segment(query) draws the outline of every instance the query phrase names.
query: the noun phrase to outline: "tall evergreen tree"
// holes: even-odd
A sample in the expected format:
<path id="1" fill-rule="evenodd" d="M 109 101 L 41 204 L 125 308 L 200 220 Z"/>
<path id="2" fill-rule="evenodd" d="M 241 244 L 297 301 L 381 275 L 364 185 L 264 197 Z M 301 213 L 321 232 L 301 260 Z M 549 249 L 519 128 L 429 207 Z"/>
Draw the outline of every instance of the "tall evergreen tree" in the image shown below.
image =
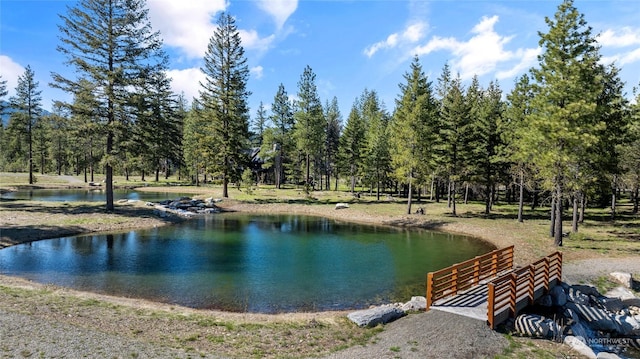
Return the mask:
<path id="1" fill-rule="evenodd" d="M 112 0 L 80 0 L 75 6 L 68 8 L 68 14 L 60 16 L 63 24 L 59 25 L 61 43 L 57 48 L 67 59 L 66 64 L 75 68 L 75 78 L 54 73 L 52 85 L 72 94 L 82 91 L 81 80 L 87 80 L 93 84 L 98 105 L 95 118 L 101 125 L 105 138 L 105 166 L 106 208 L 109 212 L 114 209 L 113 194 L 113 169 L 118 161 L 119 143 L 132 116 L 132 110 L 129 104 L 130 96 L 147 76 L 149 67 L 163 60 L 161 51 L 162 43 L 158 33 L 153 31 L 148 16 L 145 0 L 116 1 Z"/>
<path id="2" fill-rule="evenodd" d="M 218 17 L 216 30 L 210 40 L 204 59 L 204 66 L 202 70 L 206 77 L 205 82 L 201 84 L 200 99 L 203 109 L 202 115 L 209 121 L 211 134 L 209 145 L 216 155 L 211 158 L 211 164 L 213 170 L 222 177 L 223 187 L 223 197 L 228 197 L 228 184 L 230 180 L 239 181 L 242 168 L 248 164 L 247 150 L 249 143 L 249 112 L 247 100 L 250 93 L 247 89 L 247 84 L 249 73 L 247 62 L 241 42 L 240 33 L 232 16 L 227 13 L 223 13 Z"/>
<path id="3" fill-rule="evenodd" d="M 292 133 L 295 122 L 291 104 L 286 91 L 284 85 L 280 84 L 271 107 L 272 116 L 270 117 L 274 127 L 272 139 L 273 143 L 269 144 L 269 150 L 273 150 L 276 152 L 274 158 L 274 170 L 276 187 L 280 189 L 285 180 L 286 168 L 291 175 L 293 170 L 293 157 L 294 143 Z"/>
<path id="4" fill-rule="evenodd" d="M 35 73 L 28 65 L 24 73 L 19 77 L 14 96 L 10 98 L 10 105 L 14 112 L 12 116 L 18 136 L 24 136 L 28 147 L 27 153 L 28 157 L 29 184 L 34 184 L 34 179 L 33 173 L 34 169 L 33 159 L 34 132 L 38 125 L 42 114 L 41 101 L 41 90 L 38 89 L 39 84 L 35 79 Z"/>
<path id="5" fill-rule="evenodd" d="M 423 71 L 422 67 L 416 55 L 411 63 L 409 71 L 403 75 L 406 82 L 399 84 L 401 92 L 396 101 L 396 108 L 390 126 L 390 149 L 391 159 L 397 179 L 408 186 L 407 213 L 411 213 L 413 187 L 415 182 L 425 182 L 429 175 L 433 173 L 435 166 L 434 148 L 437 143 L 437 105 L 431 85 Z"/>
<path id="6" fill-rule="evenodd" d="M 463 171 L 468 164 L 470 155 L 469 147 L 471 135 L 470 126 L 470 108 L 469 103 L 459 77 L 451 81 L 448 87 L 448 91 L 442 100 L 442 104 L 440 116 L 440 142 L 438 147 L 440 163 L 446 174 L 449 179 L 449 197 L 452 208 L 452 214 L 457 216 L 456 205 L 456 201 L 457 187 L 464 175 Z"/>
<path id="7" fill-rule="evenodd" d="M 304 70 L 298 83 L 298 90 L 294 116 L 295 120 L 294 133 L 297 148 L 304 158 L 305 184 L 305 190 L 309 190 L 314 184 L 311 175 L 311 166 L 313 162 L 317 163 L 317 160 L 322 158 L 321 153 L 325 139 L 324 138 L 325 121 L 321 102 L 317 90 L 315 82 L 316 75 L 308 64 Z"/>
<path id="8" fill-rule="evenodd" d="M 360 103 L 357 98 L 351 109 L 342 135 L 339 141 L 339 158 L 341 171 L 349 176 L 350 180 L 350 191 L 354 194 L 357 177 L 360 173 L 364 156 L 364 138 L 366 131 L 366 125 L 360 111 Z"/>
<path id="9" fill-rule="evenodd" d="M 539 68 L 532 69 L 532 74 L 535 80 L 535 96 L 532 102 L 532 111 L 528 119 L 530 133 L 523 138 L 527 148 L 533 155 L 532 159 L 545 179 L 546 188 L 553 191 L 556 205 L 555 211 L 554 236 L 556 246 L 562 246 L 562 203 L 565 198 L 567 188 L 574 185 L 575 172 L 580 170 L 580 164 L 597 143 L 596 131 L 601 127 L 600 119 L 595 116 L 598 97 L 602 92 L 602 80 L 597 69 L 600 56 L 596 41 L 584 18 L 573 5 L 573 0 L 565 0 L 559 6 L 553 19 L 547 17 L 545 20 L 549 28 L 548 33 L 540 33 L 540 45 L 544 51 L 539 57 Z"/>
<path id="10" fill-rule="evenodd" d="M 502 120 L 504 109 L 502 99 L 502 92 L 497 83 L 491 82 L 488 87 L 483 93 L 478 104 L 480 110 L 475 114 L 471 127 L 473 134 L 471 148 L 473 160 L 474 171 L 480 181 L 485 187 L 485 213 L 489 215 L 492 205 L 492 200 L 494 196 L 495 185 L 503 169 L 503 162 L 499 154 L 499 150 L 502 146 L 501 129 L 499 125 Z"/>
<path id="11" fill-rule="evenodd" d="M 499 149 L 499 154 L 502 161 L 510 164 L 512 171 L 517 178 L 519 190 L 518 222 L 524 222 L 523 214 L 525 183 L 525 177 L 527 173 L 531 173 L 531 154 L 521 147 L 522 141 L 519 137 L 527 135 L 527 124 L 526 119 L 531 113 L 531 103 L 533 94 L 529 76 L 525 73 L 517 81 L 512 91 L 507 96 L 507 106 L 504 118 L 499 122 L 500 132 L 504 144 Z M 538 194 L 534 191 L 534 197 Z"/>
<path id="12" fill-rule="evenodd" d="M 261 100 L 256 111 L 256 115 L 253 122 L 252 135 L 253 139 L 252 140 L 252 145 L 257 147 L 261 147 L 262 145 L 265 130 L 268 126 L 268 121 L 269 119 L 265 110 L 264 105 Z"/>
<path id="13" fill-rule="evenodd" d="M 331 175 L 334 174 L 336 179 L 336 186 L 335 190 L 337 190 L 338 172 L 337 167 L 339 143 L 342 124 L 342 120 L 337 98 L 334 96 L 331 102 L 327 102 L 324 110 L 325 112 L 326 125 L 325 134 L 325 147 L 324 151 L 325 155 L 325 161 L 326 189 L 329 190 L 331 186 L 330 185 Z"/>
<path id="14" fill-rule="evenodd" d="M 626 180 L 631 190 L 633 207 L 632 211 L 635 215 L 639 212 L 640 202 L 640 93 L 636 93 L 634 104 L 630 107 L 629 122 L 625 130 L 628 144 L 621 149 L 621 161 Z"/>
<path id="15" fill-rule="evenodd" d="M 389 127 L 390 117 L 384 108 L 384 104 L 380 100 L 376 92 L 365 90 L 362 100 L 362 114 L 367 127 L 364 144 L 364 171 L 372 188 L 375 184 L 377 200 L 380 200 L 381 191 L 381 187 L 386 181 L 391 169 L 391 159 L 389 149 Z"/>

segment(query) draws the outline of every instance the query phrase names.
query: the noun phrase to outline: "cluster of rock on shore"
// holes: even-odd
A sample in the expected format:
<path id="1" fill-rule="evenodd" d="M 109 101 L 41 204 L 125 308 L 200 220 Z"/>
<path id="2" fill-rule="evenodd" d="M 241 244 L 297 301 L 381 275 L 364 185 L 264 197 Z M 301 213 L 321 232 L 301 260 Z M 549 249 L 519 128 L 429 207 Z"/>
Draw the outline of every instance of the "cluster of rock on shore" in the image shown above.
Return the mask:
<path id="1" fill-rule="evenodd" d="M 584 285 L 570 285 L 563 283 L 553 288 L 550 293 L 542 297 L 532 306 L 526 309 L 526 313 L 521 314 L 507 323 L 506 329 L 511 330 L 519 335 L 560 341 L 570 346 L 576 351 L 589 358 L 623 358 L 628 352 L 636 358 L 640 353 L 640 304 L 640 300 L 631 290 L 636 285 L 630 273 L 611 273 L 612 279 L 624 284 L 602 295 L 595 287 Z"/>
<path id="2" fill-rule="evenodd" d="M 162 201 L 158 203 L 147 202 L 146 204 L 155 208 L 157 215 L 163 217 L 170 213 L 185 217 L 191 217 L 197 215 L 215 213 L 219 213 L 221 209 L 214 204 L 221 201 L 219 199 L 207 198 L 203 200 L 199 199 L 194 199 L 187 197 L 182 197 L 178 199 Z"/>
<path id="3" fill-rule="evenodd" d="M 586 357 L 595 359 L 616 358 L 624 358 L 628 355 L 640 358 L 640 299 L 630 290 L 638 285 L 629 273 L 612 273 L 611 277 L 624 284 L 602 295 L 595 287 L 584 285 L 571 285 L 561 283 L 553 288 L 533 305 L 525 309 L 524 313 L 506 322 L 504 329 L 516 335 L 548 339 L 562 342 Z M 359 326 L 373 326 L 390 322 L 403 316 L 412 311 L 424 310 L 426 306 L 426 297 L 412 297 L 410 302 L 381 305 L 349 313 L 348 318 Z"/>

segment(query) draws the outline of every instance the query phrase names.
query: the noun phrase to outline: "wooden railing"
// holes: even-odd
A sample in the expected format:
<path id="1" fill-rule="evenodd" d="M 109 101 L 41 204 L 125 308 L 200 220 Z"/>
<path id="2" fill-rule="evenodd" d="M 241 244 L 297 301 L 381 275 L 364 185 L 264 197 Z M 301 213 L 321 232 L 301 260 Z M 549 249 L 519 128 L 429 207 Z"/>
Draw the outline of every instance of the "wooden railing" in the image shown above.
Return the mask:
<path id="1" fill-rule="evenodd" d="M 456 295 L 460 292 L 480 283 L 482 281 L 497 275 L 502 272 L 513 268 L 513 254 L 514 246 L 503 248 L 488 253 L 437 271 L 428 273 L 426 287 L 426 310 L 428 311 L 433 303 L 437 300 Z"/>
<path id="2" fill-rule="evenodd" d="M 562 275 L 562 252 L 555 252 L 534 262 L 527 266 L 515 269 L 511 272 L 492 280 L 487 284 L 488 288 L 488 311 L 487 315 L 489 326 L 493 329 L 498 325 L 510 317 L 515 317 L 520 310 L 533 302 L 561 281 Z"/>

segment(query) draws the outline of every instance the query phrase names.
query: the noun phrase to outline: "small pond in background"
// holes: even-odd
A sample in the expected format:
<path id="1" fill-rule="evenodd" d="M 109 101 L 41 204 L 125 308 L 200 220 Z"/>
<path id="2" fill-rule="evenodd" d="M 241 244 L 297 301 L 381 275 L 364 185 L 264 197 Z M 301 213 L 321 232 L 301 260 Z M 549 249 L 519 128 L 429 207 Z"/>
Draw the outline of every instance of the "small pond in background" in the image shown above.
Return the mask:
<path id="1" fill-rule="evenodd" d="M 325 218 L 290 215 L 255 215 L 226 213 L 193 219 L 177 225 L 121 233 L 68 237 L 22 244 L 0 250 L 0 273 L 77 289 L 121 296 L 142 298 L 192 307 L 266 313 L 352 309 L 393 301 L 406 301 L 413 295 L 424 295 L 426 273 L 487 252 L 492 249 L 483 242 L 466 237 L 421 230 L 404 230 L 379 226 L 369 226 L 340 222 Z"/>
<path id="2" fill-rule="evenodd" d="M 73 202 L 77 201 L 82 202 L 102 202 L 106 201 L 106 194 L 104 189 L 99 187 L 88 189 L 49 189 L 19 190 L 2 194 L 0 198 L 4 199 L 17 200 L 49 201 L 56 202 Z M 193 196 L 192 194 L 160 192 L 146 192 L 122 189 L 114 189 L 114 201 L 122 199 L 157 202 L 169 199 L 174 199 L 182 197 L 189 197 Z"/>

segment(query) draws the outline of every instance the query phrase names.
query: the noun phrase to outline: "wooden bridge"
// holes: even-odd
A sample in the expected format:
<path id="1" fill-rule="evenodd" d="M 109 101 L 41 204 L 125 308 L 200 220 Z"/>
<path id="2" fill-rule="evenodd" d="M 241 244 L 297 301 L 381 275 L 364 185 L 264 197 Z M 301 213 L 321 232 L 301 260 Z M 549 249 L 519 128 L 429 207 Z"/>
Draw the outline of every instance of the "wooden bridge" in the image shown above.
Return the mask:
<path id="1" fill-rule="evenodd" d="M 557 251 L 537 260 L 526 266 L 513 268 L 514 246 L 505 247 L 474 258 L 428 274 L 426 288 L 427 310 L 434 309 L 451 312 L 487 321 L 488 325 L 493 329 L 510 317 L 515 317 L 519 311 L 540 297 L 561 281 L 562 271 L 562 253 Z"/>

